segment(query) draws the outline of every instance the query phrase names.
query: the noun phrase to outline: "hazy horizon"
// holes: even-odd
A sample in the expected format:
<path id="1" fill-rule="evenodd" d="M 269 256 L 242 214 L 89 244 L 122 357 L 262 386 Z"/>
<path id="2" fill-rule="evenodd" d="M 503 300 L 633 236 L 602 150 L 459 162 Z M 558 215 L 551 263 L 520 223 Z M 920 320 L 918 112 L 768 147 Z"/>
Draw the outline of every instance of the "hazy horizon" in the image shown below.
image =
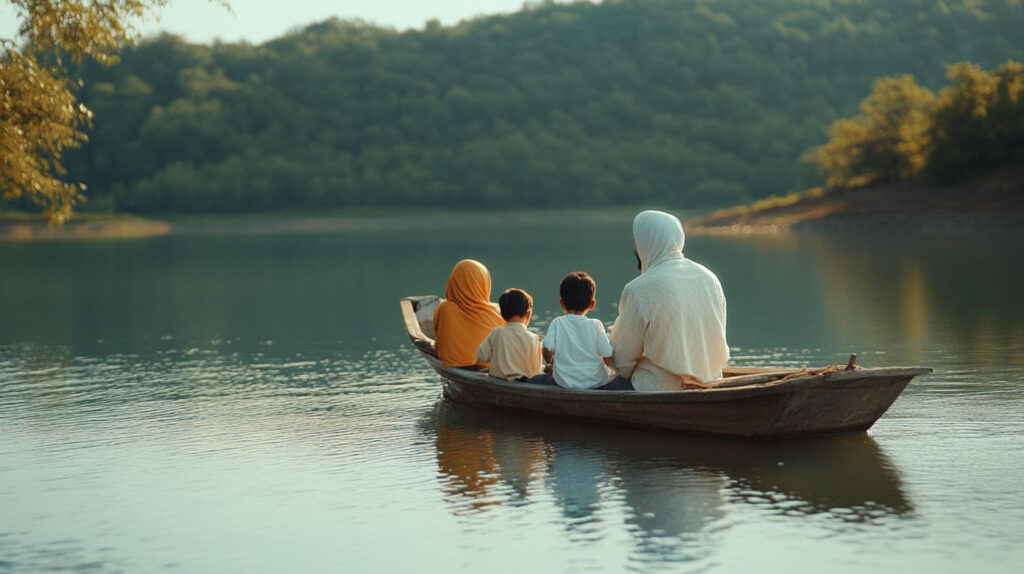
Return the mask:
<path id="1" fill-rule="evenodd" d="M 215 40 L 226 42 L 247 41 L 255 45 L 283 35 L 291 30 L 334 17 L 342 19 L 359 19 L 382 26 L 403 30 L 421 28 L 431 19 L 436 19 L 446 26 L 481 16 L 516 12 L 529 2 L 522 0 L 443 0 L 439 2 L 420 0 L 393 0 L 381 3 L 369 3 L 347 0 L 328 2 L 321 0 L 291 0 L 284 11 L 280 10 L 281 3 L 273 0 L 229 0 L 231 12 L 213 2 L 206 0 L 175 0 L 157 12 L 159 19 L 152 17 L 137 25 L 137 30 L 143 37 L 156 35 L 165 31 L 181 36 L 191 43 L 209 43 Z M 13 6 L 8 3 L 0 3 L 0 38 L 13 39 L 20 21 Z"/>

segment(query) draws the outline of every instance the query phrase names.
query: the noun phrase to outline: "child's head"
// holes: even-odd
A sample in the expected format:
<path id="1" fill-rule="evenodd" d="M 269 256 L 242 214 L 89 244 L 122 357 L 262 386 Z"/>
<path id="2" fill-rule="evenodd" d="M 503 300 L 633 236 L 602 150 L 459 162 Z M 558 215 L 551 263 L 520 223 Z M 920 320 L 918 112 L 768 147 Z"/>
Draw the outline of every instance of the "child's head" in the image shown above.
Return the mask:
<path id="1" fill-rule="evenodd" d="M 501 316 L 507 321 L 515 317 L 526 317 L 531 313 L 533 304 L 532 297 L 522 289 L 512 288 L 503 292 L 498 300 Z"/>
<path id="2" fill-rule="evenodd" d="M 593 308 L 596 286 L 594 280 L 585 272 L 578 271 L 565 275 L 560 284 L 560 295 L 562 304 L 567 312 L 583 313 Z"/>

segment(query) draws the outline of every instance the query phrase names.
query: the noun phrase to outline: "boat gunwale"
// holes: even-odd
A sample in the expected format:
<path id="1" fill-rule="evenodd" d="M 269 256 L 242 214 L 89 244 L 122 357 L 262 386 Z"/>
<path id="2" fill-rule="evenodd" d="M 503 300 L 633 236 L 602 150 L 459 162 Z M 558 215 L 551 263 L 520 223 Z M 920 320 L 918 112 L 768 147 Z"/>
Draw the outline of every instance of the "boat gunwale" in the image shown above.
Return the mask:
<path id="1" fill-rule="evenodd" d="M 730 401 L 779 393 L 792 393 L 831 383 L 838 383 L 845 388 L 860 380 L 868 380 L 898 378 L 908 378 L 932 372 L 930 368 L 904 367 L 868 368 L 847 372 L 841 371 L 822 374 L 815 374 L 781 381 L 777 380 L 734 387 L 648 391 L 638 390 L 613 391 L 593 389 L 574 389 L 545 385 L 535 385 L 527 383 L 497 379 L 483 373 L 440 365 L 440 360 L 424 352 L 424 357 L 443 378 L 454 384 L 480 386 L 492 392 L 590 402 L 631 403 L 654 403 L 661 404 Z"/>
<path id="2" fill-rule="evenodd" d="M 846 386 L 863 379 L 914 377 L 933 372 L 929 367 L 898 367 L 861 368 L 823 373 L 808 372 L 806 376 L 785 379 L 785 373 L 796 373 L 799 369 L 778 369 L 768 373 L 742 375 L 721 379 L 722 383 L 739 382 L 744 378 L 754 379 L 770 375 L 778 375 L 777 379 L 740 385 L 710 386 L 706 388 L 650 391 L 640 390 L 615 391 L 591 389 L 574 389 L 501 380 L 484 373 L 442 365 L 433 350 L 435 342 L 423 332 L 416 315 L 415 304 L 429 296 L 414 296 L 401 299 L 400 303 L 408 336 L 424 357 L 439 374 L 450 381 L 459 384 L 487 385 L 492 389 L 510 393 L 600 402 L 698 402 L 708 400 L 734 400 L 741 398 L 781 392 L 794 392 L 829 382 L 842 383 Z"/>

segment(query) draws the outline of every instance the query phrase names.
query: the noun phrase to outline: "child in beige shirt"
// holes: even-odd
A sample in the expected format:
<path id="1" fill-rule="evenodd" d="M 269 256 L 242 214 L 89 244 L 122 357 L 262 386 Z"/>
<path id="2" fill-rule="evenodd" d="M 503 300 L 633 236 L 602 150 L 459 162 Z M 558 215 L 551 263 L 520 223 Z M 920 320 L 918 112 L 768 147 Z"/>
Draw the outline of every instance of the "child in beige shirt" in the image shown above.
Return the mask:
<path id="1" fill-rule="evenodd" d="M 504 291 L 498 301 L 501 314 L 508 324 L 494 328 L 479 346 L 477 352 L 477 359 L 481 362 L 490 362 L 490 377 L 508 380 L 525 380 L 542 372 L 542 343 L 539 336 L 529 331 L 527 327 L 532 316 L 532 297 L 523 290 L 514 288 Z"/>

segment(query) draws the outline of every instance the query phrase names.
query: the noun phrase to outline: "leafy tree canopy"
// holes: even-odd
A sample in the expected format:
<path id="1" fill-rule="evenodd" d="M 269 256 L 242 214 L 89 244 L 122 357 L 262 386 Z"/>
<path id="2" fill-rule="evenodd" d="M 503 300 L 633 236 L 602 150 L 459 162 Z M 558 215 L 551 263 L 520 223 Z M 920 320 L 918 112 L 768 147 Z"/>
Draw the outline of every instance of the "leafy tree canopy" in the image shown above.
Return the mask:
<path id="1" fill-rule="evenodd" d="M 979 171 L 1007 162 L 1024 160 L 1024 64 L 1009 60 L 992 73 L 970 63 L 958 63 L 948 67 L 948 77 L 952 84 L 941 89 L 937 97 L 928 89 L 915 84 L 910 76 L 881 79 L 875 83 L 873 91 L 860 105 L 861 113 L 853 118 L 838 120 L 832 124 L 830 141 L 816 150 L 812 157 L 827 174 L 829 185 L 852 187 L 878 182 L 906 180 L 926 176 L 931 182 L 941 184 L 952 183 Z"/>
<path id="2" fill-rule="evenodd" d="M 31 0 L 10 0 L 21 20 L 17 38 L 0 38 L 0 190 L 2 199 L 23 199 L 41 206 L 51 223 L 64 223 L 85 189 L 85 184 L 70 184 L 58 178 L 65 173 L 60 159 L 65 150 L 78 147 L 88 140 L 82 129 L 90 124 L 93 116 L 89 108 L 78 101 L 68 85 L 66 63 L 79 64 L 88 58 L 104 65 L 116 63 L 118 50 L 133 39 L 134 32 L 129 22 L 144 16 L 152 9 L 166 4 L 166 0 L 124 0 L 104 1 L 66 0 L 37 1 Z"/>
<path id="3" fill-rule="evenodd" d="M 895 126 L 885 115 L 890 106 L 914 110 L 941 86 L 948 65 L 969 60 L 989 69 L 1008 59 L 1024 61 L 1024 5 L 1018 0 L 606 0 L 600 3 L 536 4 L 510 15 L 480 18 L 446 28 L 435 22 L 405 33 L 353 21 L 326 20 L 264 44 L 190 44 L 170 35 L 152 38 L 124 51 L 120 65 L 108 68 L 87 58 L 71 72 L 87 81 L 76 93 L 97 116 L 88 144 L 67 154 L 68 180 L 87 183 L 88 206 L 143 212 L 228 212 L 374 205 L 494 207 L 587 206 L 657 202 L 680 205 L 737 203 L 818 185 L 821 175 L 800 156 L 826 141 L 830 122 L 853 114 L 878 77 L 890 76 L 864 110 L 869 133 L 882 128 L 893 150 L 878 155 L 876 178 L 893 178 L 921 169 L 922 118 Z M 859 121 L 848 125 L 851 136 L 867 137 Z"/>
<path id="4" fill-rule="evenodd" d="M 817 151 L 815 159 L 824 171 L 829 174 L 828 184 L 834 186 L 856 186 L 905 179 L 916 175 L 924 168 L 930 143 L 930 133 L 935 97 L 931 91 L 915 84 L 911 75 L 876 80 L 872 93 L 860 103 L 861 114 L 851 119 L 838 120 L 831 125 L 831 140 Z"/>

